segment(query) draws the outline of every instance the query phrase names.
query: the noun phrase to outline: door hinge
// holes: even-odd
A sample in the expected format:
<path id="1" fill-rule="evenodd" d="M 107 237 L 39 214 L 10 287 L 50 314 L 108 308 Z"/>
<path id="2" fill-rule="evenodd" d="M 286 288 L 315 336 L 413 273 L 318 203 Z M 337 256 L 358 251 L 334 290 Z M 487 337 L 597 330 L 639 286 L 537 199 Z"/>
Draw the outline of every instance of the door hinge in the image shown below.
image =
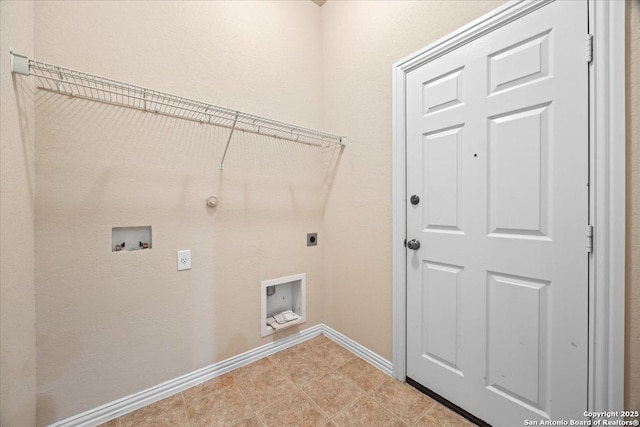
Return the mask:
<path id="1" fill-rule="evenodd" d="M 591 225 L 587 225 L 586 234 L 586 238 L 587 236 L 586 242 L 587 252 L 590 253 L 593 251 L 593 226 Z"/>
<path id="2" fill-rule="evenodd" d="M 593 35 L 591 34 L 587 34 L 586 43 L 586 55 L 587 63 L 591 63 L 593 59 Z"/>

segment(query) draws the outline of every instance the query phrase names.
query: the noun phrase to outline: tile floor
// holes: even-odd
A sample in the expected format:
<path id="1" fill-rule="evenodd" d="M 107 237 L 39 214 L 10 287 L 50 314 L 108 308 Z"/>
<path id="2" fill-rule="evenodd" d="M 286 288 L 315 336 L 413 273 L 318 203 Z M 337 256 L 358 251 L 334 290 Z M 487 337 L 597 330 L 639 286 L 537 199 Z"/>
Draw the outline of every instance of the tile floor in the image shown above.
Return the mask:
<path id="1" fill-rule="evenodd" d="M 329 427 L 354 426 L 407 426 L 468 427 L 472 424 L 408 385 L 393 379 L 322 335 L 145 407 L 102 425 L 102 427 L 153 427 L 276 426 L 325 426 Z"/>

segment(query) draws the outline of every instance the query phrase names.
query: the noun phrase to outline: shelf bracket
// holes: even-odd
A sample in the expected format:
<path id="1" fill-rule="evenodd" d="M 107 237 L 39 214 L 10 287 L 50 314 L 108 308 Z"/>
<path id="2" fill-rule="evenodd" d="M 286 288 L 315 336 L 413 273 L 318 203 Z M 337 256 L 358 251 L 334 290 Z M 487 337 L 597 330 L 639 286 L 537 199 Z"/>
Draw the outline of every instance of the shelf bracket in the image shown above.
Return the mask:
<path id="1" fill-rule="evenodd" d="M 227 142 L 223 155 L 220 165 L 220 170 L 224 170 L 224 163 L 227 153 L 231 140 L 233 134 L 235 129 L 238 118 L 238 112 L 236 112 L 234 120 Z"/>
<path id="2" fill-rule="evenodd" d="M 30 76 L 30 72 L 29 57 L 17 54 L 10 50 L 11 58 L 11 63 L 10 61 L 11 68 L 11 72 L 23 75 Z"/>

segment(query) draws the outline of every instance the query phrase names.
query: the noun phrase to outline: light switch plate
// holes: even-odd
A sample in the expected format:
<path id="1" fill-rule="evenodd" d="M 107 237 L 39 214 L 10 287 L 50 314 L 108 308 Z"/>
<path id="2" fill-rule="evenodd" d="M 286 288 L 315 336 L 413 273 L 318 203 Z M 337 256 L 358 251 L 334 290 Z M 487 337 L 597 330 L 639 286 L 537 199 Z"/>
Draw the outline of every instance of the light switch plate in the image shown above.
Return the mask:
<path id="1" fill-rule="evenodd" d="M 191 269 L 191 250 L 181 250 L 177 251 L 177 269 L 178 271 Z"/>

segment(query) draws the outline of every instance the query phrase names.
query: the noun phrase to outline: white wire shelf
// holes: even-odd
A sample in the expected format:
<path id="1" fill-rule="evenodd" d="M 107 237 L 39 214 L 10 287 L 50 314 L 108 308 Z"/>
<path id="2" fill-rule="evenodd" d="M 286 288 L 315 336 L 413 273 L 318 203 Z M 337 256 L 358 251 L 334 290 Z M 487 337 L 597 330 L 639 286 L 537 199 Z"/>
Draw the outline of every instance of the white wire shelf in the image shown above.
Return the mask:
<path id="1" fill-rule="evenodd" d="M 38 88 L 62 94 L 126 107 L 153 113 L 232 129 L 220 164 L 222 169 L 231 138 L 235 130 L 247 132 L 322 147 L 346 144 L 346 137 L 335 135 L 233 110 L 151 89 L 35 60 L 11 52 L 11 70 L 15 73 L 35 76 L 38 83 Z"/>

